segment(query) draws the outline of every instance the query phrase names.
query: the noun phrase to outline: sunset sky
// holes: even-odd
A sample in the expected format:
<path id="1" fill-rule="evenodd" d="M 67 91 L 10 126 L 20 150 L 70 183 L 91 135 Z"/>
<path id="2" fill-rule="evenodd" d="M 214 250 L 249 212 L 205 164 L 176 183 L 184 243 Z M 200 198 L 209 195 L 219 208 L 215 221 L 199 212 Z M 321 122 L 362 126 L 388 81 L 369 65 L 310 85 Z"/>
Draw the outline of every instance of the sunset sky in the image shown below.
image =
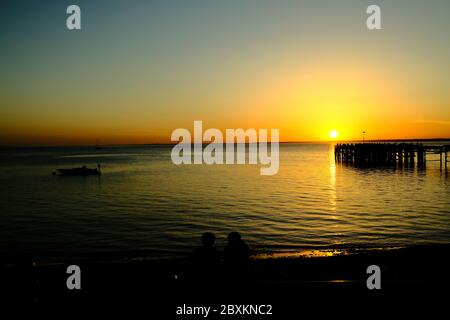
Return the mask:
<path id="1" fill-rule="evenodd" d="M 174 129 L 182 127 L 192 129 L 194 120 L 202 120 L 205 128 L 279 128 L 281 141 L 321 141 L 330 139 L 330 131 L 337 130 L 337 139 L 362 139 L 362 131 L 366 131 L 366 139 L 385 139 L 450 137 L 450 4 L 449 0 L 343 1 L 328 0 L 302 1 L 229 0 L 225 1 L 16 1 L 0 2 L 0 145 L 93 145 L 98 138 L 102 144 L 133 143 L 166 143 Z M 379 4 L 382 11 L 382 30 L 370 31 L 366 27 L 366 9 L 369 4 Z M 82 31 L 66 30 L 66 7 L 78 3 L 82 12 Z"/>

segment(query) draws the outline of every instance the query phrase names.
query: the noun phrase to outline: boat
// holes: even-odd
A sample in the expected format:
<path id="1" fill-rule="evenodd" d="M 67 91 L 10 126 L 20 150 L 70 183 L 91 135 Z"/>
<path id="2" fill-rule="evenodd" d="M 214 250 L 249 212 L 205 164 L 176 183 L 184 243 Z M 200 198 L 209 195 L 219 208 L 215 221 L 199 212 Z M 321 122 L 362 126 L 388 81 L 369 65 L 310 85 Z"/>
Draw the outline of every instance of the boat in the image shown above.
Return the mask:
<path id="1" fill-rule="evenodd" d="M 85 166 L 77 168 L 59 169 L 56 170 L 61 174 L 59 175 L 68 176 L 83 176 L 100 175 L 101 173 L 100 169 L 100 165 L 99 163 L 98 168 L 88 168 Z"/>

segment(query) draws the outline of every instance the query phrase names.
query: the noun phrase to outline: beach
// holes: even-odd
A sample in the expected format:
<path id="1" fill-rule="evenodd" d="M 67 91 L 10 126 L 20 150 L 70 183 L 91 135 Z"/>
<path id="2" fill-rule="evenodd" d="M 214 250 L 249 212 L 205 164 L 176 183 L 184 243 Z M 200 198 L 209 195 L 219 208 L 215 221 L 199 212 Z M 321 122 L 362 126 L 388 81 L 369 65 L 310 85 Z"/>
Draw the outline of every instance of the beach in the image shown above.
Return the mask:
<path id="1" fill-rule="evenodd" d="M 331 304 L 348 299 L 374 299 L 388 303 L 392 297 L 426 299 L 432 297 L 445 298 L 441 294 L 450 283 L 449 274 L 450 249 L 448 245 L 435 245 L 383 250 L 372 250 L 334 255 L 330 255 L 330 250 L 322 256 L 301 256 L 294 254 L 281 258 L 266 257 L 262 258 L 252 257 L 249 264 L 248 275 L 243 281 L 229 281 L 221 271 L 215 281 L 204 285 L 192 279 L 192 265 L 188 256 L 184 259 L 169 259 L 120 262 L 105 259 L 102 263 L 96 262 L 100 258 L 81 261 L 74 260 L 52 265 L 39 265 L 39 261 L 28 260 L 2 268 L 2 280 L 9 295 L 8 299 L 29 306 L 71 305 L 86 306 L 93 304 L 97 306 L 119 301 L 121 306 L 130 305 L 144 306 L 149 304 L 167 314 L 171 313 L 176 305 L 190 303 L 214 304 L 235 303 L 269 303 L 275 305 L 282 305 L 283 312 L 289 312 L 295 305 L 291 305 L 292 301 L 300 299 L 313 305 L 324 303 L 323 299 L 333 297 Z M 67 290 L 66 285 L 67 276 L 66 269 L 69 264 L 78 264 L 82 272 L 81 290 Z M 369 276 L 366 271 L 367 267 L 374 264 L 381 268 L 382 290 L 369 290 L 365 282 Z"/>

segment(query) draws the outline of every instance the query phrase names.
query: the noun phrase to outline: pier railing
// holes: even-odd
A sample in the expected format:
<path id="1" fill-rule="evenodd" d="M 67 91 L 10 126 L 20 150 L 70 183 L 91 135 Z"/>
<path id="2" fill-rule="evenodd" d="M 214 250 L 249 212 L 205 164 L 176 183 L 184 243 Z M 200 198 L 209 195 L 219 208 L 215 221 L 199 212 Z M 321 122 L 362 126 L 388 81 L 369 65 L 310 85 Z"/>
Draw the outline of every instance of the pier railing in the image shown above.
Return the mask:
<path id="1" fill-rule="evenodd" d="M 428 146 L 418 143 L 350 143 L 346 144 L 335 144 L 335 161 L 341 163 L 351 164 L 358 167 L 396 166 L 414 167 L 417 162 L 418 167 L 425 167 L 427 161 L 435 161 L 433 160 L 427 160 L 427 154 L 440 154 L 439 160 L 441 169 L 443 166 L 447 169 L 448 157 L 448 152 L 450 152 L 450 145 Z"/>

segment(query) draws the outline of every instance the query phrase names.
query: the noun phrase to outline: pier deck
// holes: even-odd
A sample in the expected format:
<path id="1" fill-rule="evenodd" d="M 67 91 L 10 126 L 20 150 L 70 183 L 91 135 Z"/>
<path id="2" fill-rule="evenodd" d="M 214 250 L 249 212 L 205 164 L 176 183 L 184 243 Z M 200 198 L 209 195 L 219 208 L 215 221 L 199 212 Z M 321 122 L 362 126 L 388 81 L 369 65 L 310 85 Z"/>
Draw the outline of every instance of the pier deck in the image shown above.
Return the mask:
<path id="1" fill-rule="evenodd" d="M 447 164 L 450 160 L 448 158 L 448 152 L 450 152 L 450 145 L 424 145 L 420 143 L 350 143 L 346 144 L 335 144 L 335 161 L 339 163 L 351 164 L 357 167 L 395 166 L 414 167 L 416 163 L 418 167 L 425 167 L 427 161 L 440 161 L 440 167 L 447 168 Z M 439 154 L 439 160 L 427 160 L 427 154 Z"/>

